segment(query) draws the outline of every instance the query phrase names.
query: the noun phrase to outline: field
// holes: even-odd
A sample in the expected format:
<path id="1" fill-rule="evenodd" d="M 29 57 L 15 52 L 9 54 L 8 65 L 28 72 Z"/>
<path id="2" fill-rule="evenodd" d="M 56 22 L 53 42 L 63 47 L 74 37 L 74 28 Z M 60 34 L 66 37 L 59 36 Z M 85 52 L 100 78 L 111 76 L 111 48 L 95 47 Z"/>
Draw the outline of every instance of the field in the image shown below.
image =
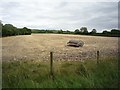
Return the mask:
<path id="1" fill-rule="evenodd" d="M 88 36 L 76 35 L 50 34 L 33 34 L 31 35 L 6 37 L 2 38 L 2 77 L 3 79 L 2 84 L 3 88 L 117 88 L 118 86 L 118 57 L 117 59 L 118 53 L 118 38 L 114 37 L 110 37 Z M 72 47 L 66 46 L 66 43 L 71 39 L 75 39 L 84 41 L 85 43 L 83 47 Z M 53 77 L 51 77 L 50 72 L 50 67 L 49 63 L 50 57 L 49 52 L 52 51 L 53 53 L 53 61 L 54 59 L 53 68 Z M 100 56 L 99 63 L 96 63 L 96 51 L 99 50 L 100 52 Z"/>
<path id="2" fill-rule="evenodd" d="M 45 60 L 43 61 L 49 60 L 49 52 L 52 51 L 54 52 L 54 60 L 58 60 L 56 61 L 63 60 L 77 60 L 91 59 L 96 58 L 96 51 L 99 50 L 100 52 L 100 57 L 115 56 L 116 58 L 118 51 L 118 38 L 116 37 L 108 37 L 90 36 L 74 35 L 52 34 L 33 34 L 31 35 L 7 37 L 3 38 L 2 41 L 2 56 L 3 60 L 19 60 L 23 59 L 30 60 Z M 81 40 L 85 43 L 83 47 L 76 48 L 74 47 L 70 47 L 66 46 L 66 44 L 70 39 Z"/>

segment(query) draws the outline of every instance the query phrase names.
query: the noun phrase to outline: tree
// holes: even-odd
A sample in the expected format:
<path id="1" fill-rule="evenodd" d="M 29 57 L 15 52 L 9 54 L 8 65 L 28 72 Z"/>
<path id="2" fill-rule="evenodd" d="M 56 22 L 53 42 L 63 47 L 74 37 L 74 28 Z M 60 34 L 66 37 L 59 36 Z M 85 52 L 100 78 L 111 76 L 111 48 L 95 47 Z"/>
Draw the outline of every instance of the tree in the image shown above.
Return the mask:
<path id="1" fill-rule="evenodd" d="M 91 29 L 93 30 L 89 33 L 92 34 L 96 34 L 97 32 L 97 30 L 95 29 Z"/>
<path id="2" fill-rule="evenodd" d="M 5 24 L 2 29 L 2 35 L 5 36 L 9 36 L 16 35 L 16 29 L 18 29 L 11 24 Z"/>
<path id="3" fill-rule="evenodd" d="M 120 34 L 120 30 L 114 29 L 112 29 L 111 32 L 111 34 Z"/>
<path id="4" fill-rule="evenodd" d="M 68 34 L 72 33 L 68 30 L 65 32 Z"/>
<path id="5" fill-rule="evenodd" d="M 77 29 L 73 32 L 76 34 L 80 34 L 80 33 L 79 29 Z"/>
<path id="6" fill-rule="evenodd" d="M 105 34 L 109 34 L 110 33 L 106 30 L 101 33 Z"/>
<path id="7" fill-rule="evenodd" d="M 82 34 L 88 34 L 88 32 L 87 27 L 81 27 L 80 29 Z"/>
<path id="8" fill-rule="evenodd" d="M 62 34 L 63 32 L 62 28 L 61 30 L 58 31 L 59 34 Z"/>
<path id="9" fill-rule="evenodd" d="M 19 29 L 15 27 L 11 24 L 6 24 L 2 26 L 2 36 L 9 36 L 22 35 L 30 35 L 31 33 L 31 29 L 29 29 L 25 27 L 21 29 Z"/>
<path id="10" fill-rule="evenodd" d="M 0 38 L 2 34 L 2 29 L 3 25 L 1 19 L 0 22 Z"/>
<path id="11" fill-rule="evenodd" d="M 29 29 L 26 27 L 25 26 L 22 30 L 22 34 L 25 35 L 30 35 L 31 33 L 31 29 Z"/>

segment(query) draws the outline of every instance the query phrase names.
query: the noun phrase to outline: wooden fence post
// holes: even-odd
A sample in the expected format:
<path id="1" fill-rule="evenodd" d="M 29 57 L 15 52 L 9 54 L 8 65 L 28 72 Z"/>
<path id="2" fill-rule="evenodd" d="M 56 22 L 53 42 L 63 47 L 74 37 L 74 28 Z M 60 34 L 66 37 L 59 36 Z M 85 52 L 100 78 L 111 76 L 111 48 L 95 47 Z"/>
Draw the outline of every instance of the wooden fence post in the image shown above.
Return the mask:
<path id="1" fill-rule="evenodd" d="M 97 51 L 97 65 L 99 62 L 99 51 Z"/>
<path id="2" fill-rule="evenodd" d="M 50 52 L 50 75 L 53 79 L 53 52 Z"/>

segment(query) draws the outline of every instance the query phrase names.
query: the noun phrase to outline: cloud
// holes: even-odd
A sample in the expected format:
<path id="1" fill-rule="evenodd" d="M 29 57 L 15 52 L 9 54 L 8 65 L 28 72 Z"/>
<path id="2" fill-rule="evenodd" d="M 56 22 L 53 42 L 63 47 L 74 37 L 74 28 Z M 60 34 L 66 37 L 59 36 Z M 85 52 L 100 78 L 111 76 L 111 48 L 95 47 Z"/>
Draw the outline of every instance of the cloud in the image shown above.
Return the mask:
<path id="1" fill-rule="evenodd" d="M 87 26 L 90 31 L 93 28 L 95 28 L 100 31 L 104 29 L 108 29 L 117 28 L 118 16 L 118 3 L 116 2 L 80 2 L 76 0 L 75 1 L 59 0 L 52 0 L 55 2 L 48 2 L 48 0 L 43 1 L 39 0 L 1 0 L 0 7 L 0 18 L 3 22 L 4 23 L 10 23 L 18 27 L 23 27 L 25 26 L 30 28 L 47 29 L 59 29 L 70 30 L 74 30 L 83 26 Z M 96 0 L 92 0 L 94 1 Z M 118 0 L 114 0 L 116 1 Z"/>

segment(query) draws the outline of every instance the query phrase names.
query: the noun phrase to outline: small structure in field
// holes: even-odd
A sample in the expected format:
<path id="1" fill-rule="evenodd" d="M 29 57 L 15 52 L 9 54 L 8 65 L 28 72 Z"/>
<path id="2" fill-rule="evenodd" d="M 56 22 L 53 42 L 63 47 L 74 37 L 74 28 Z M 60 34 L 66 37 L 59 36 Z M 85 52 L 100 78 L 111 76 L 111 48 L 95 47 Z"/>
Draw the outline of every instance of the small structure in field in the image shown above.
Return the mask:
<path id="1" fill-rule="evenodd" d="M 70 41 L 66 44 L 69 46 L 79 47 L 83 47 L 84 43 L 83 41 L 79 40 L 68 40 Z"/>

